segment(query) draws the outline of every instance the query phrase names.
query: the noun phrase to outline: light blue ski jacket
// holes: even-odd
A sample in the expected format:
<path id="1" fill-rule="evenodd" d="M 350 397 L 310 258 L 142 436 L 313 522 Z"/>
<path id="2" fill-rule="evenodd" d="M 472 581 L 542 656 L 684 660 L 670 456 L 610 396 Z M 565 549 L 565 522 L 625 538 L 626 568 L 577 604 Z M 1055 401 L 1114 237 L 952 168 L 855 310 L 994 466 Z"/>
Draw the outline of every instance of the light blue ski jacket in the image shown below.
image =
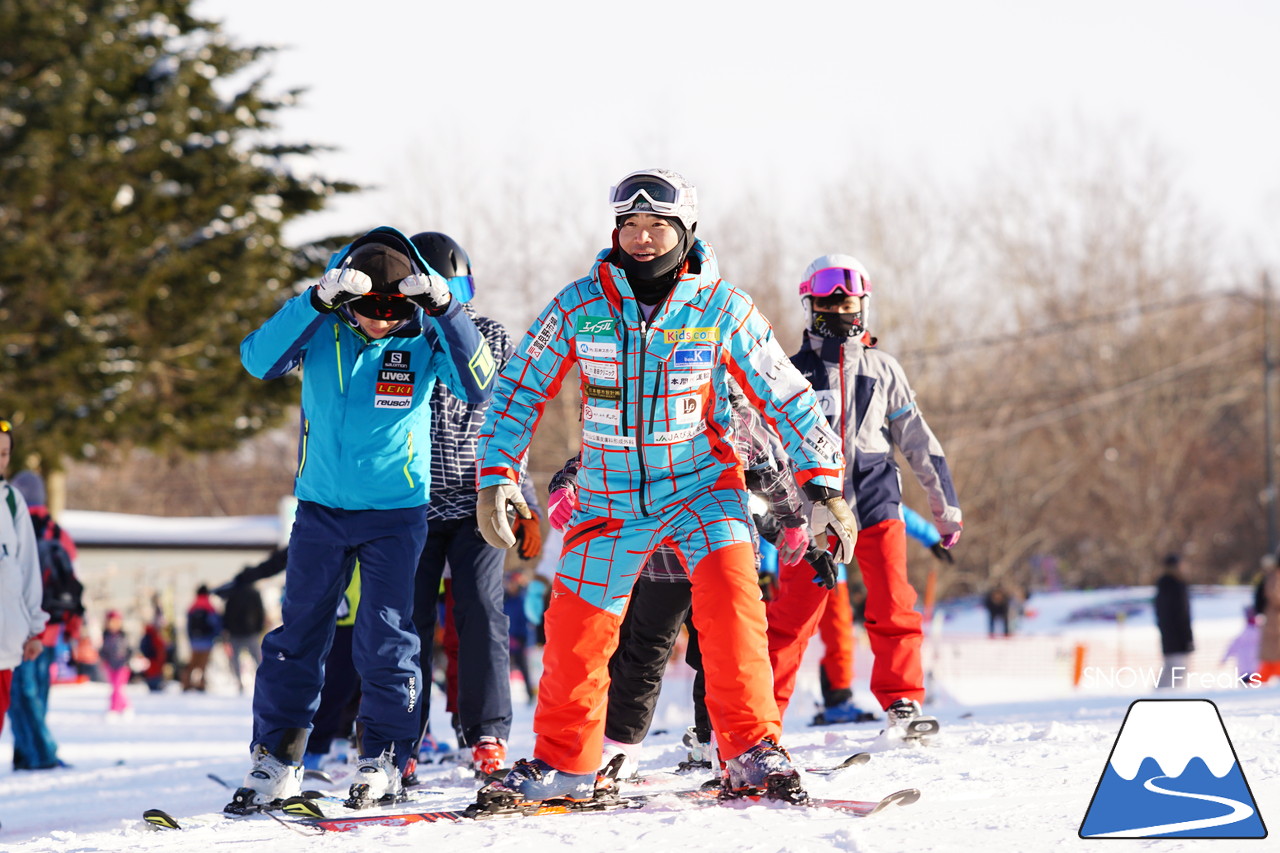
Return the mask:
<path id="1" fill-rule="evenodd" d="M 426 505 L 430 491 L 430 396 L 438 380 L 468 403 L 484 403 L 492 394 L 496 370 L 488 346 L 456 298 L 441 317 L 425 317 L 421 311 L 390 335 L 377 341 L 367 338 L 341 309 L 326 314 L 313 307 L 308 290 L 289 300 L 270 319 L 241 342 L 241 360 L 247 371 L 260 379 L 273 379 L 303 366 L 302 418 L 295 488 L 296 498 L 346 510 L 395 509 Z M 431 269 L 414 252 L 413 260 L 421 270 Z M 377 229 L 400 236 L 394 229 Z"/>

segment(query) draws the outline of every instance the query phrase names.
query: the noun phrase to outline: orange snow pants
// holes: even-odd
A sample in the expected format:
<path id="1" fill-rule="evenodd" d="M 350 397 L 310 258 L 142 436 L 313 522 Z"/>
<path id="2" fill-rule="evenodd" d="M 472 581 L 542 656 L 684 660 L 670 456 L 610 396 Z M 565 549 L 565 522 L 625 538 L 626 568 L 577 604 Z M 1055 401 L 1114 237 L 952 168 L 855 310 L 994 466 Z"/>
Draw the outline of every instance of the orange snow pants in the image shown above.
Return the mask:
<path id="1" fill-rule="evenodd" d="M 694 622 L 700 633 L 708 711 L 722 757 L 736 757 L 766 738 L 779 739 L 782 724 L 773 697 L 772 673 L 766 651 L 766 626 L 745 502 L 745 491 L 717 489 L 654 517 L 630 520 L 578 519 L 566 532 L 564 548 L 545 619 L 547 640 L 534 720 L 535 756 L 563 772 L 574 774 L 594 773 L 600 767 L 609 682 L 608 663 L 617 646 L 624 601 L 637 573 L 655 547 L 664 541 L 675 546 L 690 568 Z"/>
<path id="2" fill-rule="evenodd" d="M 867 594 L 865 626 L 874 660 L 869 688 L 883 709 L 901 697 L 923 701 L 924 691 L 921 659 L 922 617 L 914 608 L 917 596 L 907 577 L 905 524 L 900 520 L 890 519 L 859 531 L 855 554 Z M 790 569 L 781 566 L 778 594 L 768 605 L 769 657 L 774 667 L 775 701 L 784 711 L 792 695 L 798 669 L 808 643 L 832 595 L 812 582 L 812 571 L 806 562 Z"/>
<path id="3" fill-rule="evenodd" d="M 828 599 L 820 614 L 817 627 L 818 633 L 824 645 L 824 652 L 820 664 L 830 689 L 838 691 L 851 690 L 853 681 L 855 642 L 853 628 L 853 612 L 849 598 L 847 581 L 840 581 L 834 589 L 828 592 Z"/>

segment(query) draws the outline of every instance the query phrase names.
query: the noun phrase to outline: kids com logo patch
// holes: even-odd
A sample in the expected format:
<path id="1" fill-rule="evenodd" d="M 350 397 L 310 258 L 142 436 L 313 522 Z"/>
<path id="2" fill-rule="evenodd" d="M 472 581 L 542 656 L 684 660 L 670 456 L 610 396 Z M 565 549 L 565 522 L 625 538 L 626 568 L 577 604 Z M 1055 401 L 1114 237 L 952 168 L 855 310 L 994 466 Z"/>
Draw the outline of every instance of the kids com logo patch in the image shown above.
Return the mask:
<path id="1" fill-rule="evenodd" d="M 1131 703 L 1078 834 L 1082 838 L 1168 838 L 1175 837 L 1253 839 L 1266 838 L 1268 834 L 1215 704 L 1207 700 L 1139 700 Z"/>

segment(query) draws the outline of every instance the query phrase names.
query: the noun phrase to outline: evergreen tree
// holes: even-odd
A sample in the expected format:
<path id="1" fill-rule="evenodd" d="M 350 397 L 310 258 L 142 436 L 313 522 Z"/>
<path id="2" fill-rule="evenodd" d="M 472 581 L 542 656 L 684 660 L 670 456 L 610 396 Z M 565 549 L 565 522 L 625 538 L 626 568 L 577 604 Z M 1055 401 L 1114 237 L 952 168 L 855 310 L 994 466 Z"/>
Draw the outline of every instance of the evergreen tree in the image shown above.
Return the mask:
<path id="1" fill-rule="evenodd" d="M 274 115 L 295 103 L 298 91 L 268 97 L 256 66 L 270 48 L 233 45 L 216 23 L 192 17 L 189 0 L 72 0 L 51 6 L 42 0 L 0 0 L 0 27 L 6 45 L 0 56 L 0 345 L 4 354 L 0 414 L 21 424 L 21 454 L 37 452 L 46 473 L 105 447 L 201 451 L 227 448 L 276 423 L 297 396 L 297 382 L 260 382 L 247 375 L 239 363 L 239 342 L 294 292 L 294 283 L 316 275 L 337 239 L 294 250 L 282 242 L 282 227 L 293 218 L 320 209 L 329 197 L 358 187 L 295 172 L 290 167 L 316 146 L 271 144 Z"/>

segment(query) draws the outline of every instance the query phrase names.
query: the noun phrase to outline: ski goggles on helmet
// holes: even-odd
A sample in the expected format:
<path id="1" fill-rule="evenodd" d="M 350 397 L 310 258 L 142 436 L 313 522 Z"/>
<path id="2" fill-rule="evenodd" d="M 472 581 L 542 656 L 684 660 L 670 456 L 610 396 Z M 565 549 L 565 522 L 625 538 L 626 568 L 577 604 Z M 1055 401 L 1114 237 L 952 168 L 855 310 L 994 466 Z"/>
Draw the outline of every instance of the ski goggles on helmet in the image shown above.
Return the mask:
<path id="1" fill-rule="evenodd" d="M 651 174 L 639 174 L 626 177 L 610 190 L 610 203 L 616 216 L 636 212 L 648 212 L 664 216 L 678 216 L 681 206 L 692 203 L 692 189 L 685 187 L 677 187 L 661 178 Z"/>
<path id="2" fill-rule="evenodd" d="M 453 297 L 464 303 L 470 302 L 474 296 L 475 291 L 473 278 L 470 274 L 469 275 L 453 276 L 447 278 L 448 287 Z"/>
<path id="3" fill-rule="evenodd" d="M 831 267 L 817 271 L 800 285 L 800 296 L 824 297 L 840 294 L 854 296 L 861 296 L 870 293 L 870 283 L 856 270 L 843 267 Z"/>

